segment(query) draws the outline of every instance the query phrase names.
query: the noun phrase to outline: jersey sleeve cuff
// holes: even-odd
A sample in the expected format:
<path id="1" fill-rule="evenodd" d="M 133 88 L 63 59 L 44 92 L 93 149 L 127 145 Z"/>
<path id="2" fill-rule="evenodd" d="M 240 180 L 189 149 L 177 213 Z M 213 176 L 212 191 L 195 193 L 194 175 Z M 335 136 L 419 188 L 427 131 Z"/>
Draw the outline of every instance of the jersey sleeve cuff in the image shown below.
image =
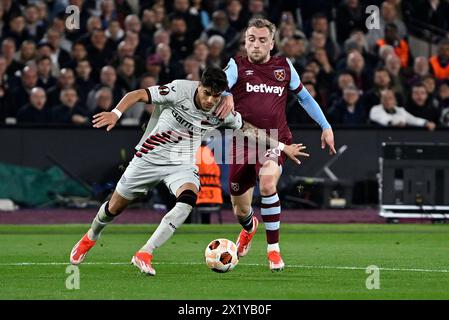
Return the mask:
<path id="1" fill-rule="evenodd" d="M 152 102 L 151 93 L 150 95 L 150 90 L 147 88 L 145 88 L 146 92 L 148 96 L 148 104 L 151 104 Z"/>
<path id="2" fill-rule="evenodd" d="M 303 88 L 303 86 L 302 82 L 301 82 L 298 87 L 299 88 L 297 88 L 294 90 L 292 92 L 297 95 Z"/>

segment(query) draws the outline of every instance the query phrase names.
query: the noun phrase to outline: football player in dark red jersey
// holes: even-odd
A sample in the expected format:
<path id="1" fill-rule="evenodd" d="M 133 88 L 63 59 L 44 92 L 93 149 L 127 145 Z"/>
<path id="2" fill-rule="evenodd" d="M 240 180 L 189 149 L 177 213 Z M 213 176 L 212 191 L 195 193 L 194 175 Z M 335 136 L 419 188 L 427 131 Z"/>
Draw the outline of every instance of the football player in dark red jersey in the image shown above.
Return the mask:
<path id="1" fill-rule="evenodd" d="M 222 117 L 234 109 L 241 113 L 243 120 L 252 123 L 259 128 L 266 129 L 277 129 L 278 140 L 286 145 L 291 143 L 292 135 L 287 125 L 285 110 L 288 90 L 292 91 L 296 95 L 301 105 L 306 111 L 322 128 L 321 143 L 322 150 L 328 145 L 330 154 L 336 154 L 333 132 L 320 107 L 301 82 L 297 72 L 288 58 L 284 57 L 274 57 L 269 54 L 274 46 L 275 26 L 266 19 L 254 18 L 249 22 L 245 37 L 245 46 L 248 56 L 231 58 L 225 70 L 231 94 L 225 98 L 217 112 L 217 116 Z M 269 151 L 262 157 L 258 156 L 255 164 L 248 161 L 251 150 L 244 148 L 244 164 L 236 163 L 236 149 L 234 144 L 233 161 L 230 166 L 230 175 L 229 182 L 234 213 L 243 228 L 237 240 L 239 257 L 245 256 L 250 248 L 252 238 L 257 230 L 258 222 L 251 207 L 254 187 L 258 177 L 260 190 L 262 196 L 261 213 L 265 225 L 267 240 L 267 255 L 269 262 L 269 266 L 272 271 L 282 271 L 285 266 L 280 254 L 279 239 L 280 215 L 281 209 L 276 187 L 280 177 L 283 164 L 286 158 L 282 152 L 274 153 Z"/>

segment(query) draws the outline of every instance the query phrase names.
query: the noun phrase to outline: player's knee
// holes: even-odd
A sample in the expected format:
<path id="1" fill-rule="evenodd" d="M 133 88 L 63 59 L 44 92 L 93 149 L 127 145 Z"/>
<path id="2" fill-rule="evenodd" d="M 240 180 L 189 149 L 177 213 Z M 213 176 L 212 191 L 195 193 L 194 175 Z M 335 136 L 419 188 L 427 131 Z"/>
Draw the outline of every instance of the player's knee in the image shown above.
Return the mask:
<path id="1" fill-rule="evenodd" d="M 193 191 L 188 189 L 183 191 L 182 191 L 180 195 L 177 198 L 177 203 L 184 203 L 189 205 L 193 208 L 192 209 L 196 206 L 197 198 L 197 194 Z"/>
<path id="2" fill-rule="evenodd" d="M 276 188 L 277 182 L 275 177 L 273 176 L 265 176 L 260 178 L 260 193 L 265 196 L 268 195 L 270 195 L 276 192 Z"/>

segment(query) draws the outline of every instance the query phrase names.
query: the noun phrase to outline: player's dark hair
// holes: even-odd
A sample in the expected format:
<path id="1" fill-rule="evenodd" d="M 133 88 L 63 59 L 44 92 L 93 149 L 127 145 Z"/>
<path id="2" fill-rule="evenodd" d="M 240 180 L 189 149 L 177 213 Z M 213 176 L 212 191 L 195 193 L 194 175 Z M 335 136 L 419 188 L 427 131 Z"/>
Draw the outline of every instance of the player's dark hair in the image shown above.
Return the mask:
<path id="1" fill-rule="evenodd" d="M 201 79 L 201 84 L 205 87 L 211 88 L 212 92 L 215 93 L 221 92 L 227 90 L 228 86 L 227 78 L 225 72 L 221 69 L 217 67 L 208 67 L 203 73 Z"/>

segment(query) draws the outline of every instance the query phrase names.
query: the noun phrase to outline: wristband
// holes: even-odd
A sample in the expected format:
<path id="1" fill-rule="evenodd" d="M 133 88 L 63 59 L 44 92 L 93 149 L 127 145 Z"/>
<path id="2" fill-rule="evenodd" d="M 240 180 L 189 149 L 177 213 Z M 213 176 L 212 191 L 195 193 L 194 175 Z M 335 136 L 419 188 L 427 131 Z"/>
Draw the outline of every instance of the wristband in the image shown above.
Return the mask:
<path id="1" fill-rule="evenodd" d="M 119 120 L 122 115 L 122 112 L 120 111 L 116 108 L 111 111 L 111 112 L 117 115 L 117 116 Z"/>
<path id="2" fill-rule="evenodd" d="M 281 151 L 283 151 L 285 147 L 285 144 L 281 142 L 279 142 L 279 144 L 277 148 Z"/>

